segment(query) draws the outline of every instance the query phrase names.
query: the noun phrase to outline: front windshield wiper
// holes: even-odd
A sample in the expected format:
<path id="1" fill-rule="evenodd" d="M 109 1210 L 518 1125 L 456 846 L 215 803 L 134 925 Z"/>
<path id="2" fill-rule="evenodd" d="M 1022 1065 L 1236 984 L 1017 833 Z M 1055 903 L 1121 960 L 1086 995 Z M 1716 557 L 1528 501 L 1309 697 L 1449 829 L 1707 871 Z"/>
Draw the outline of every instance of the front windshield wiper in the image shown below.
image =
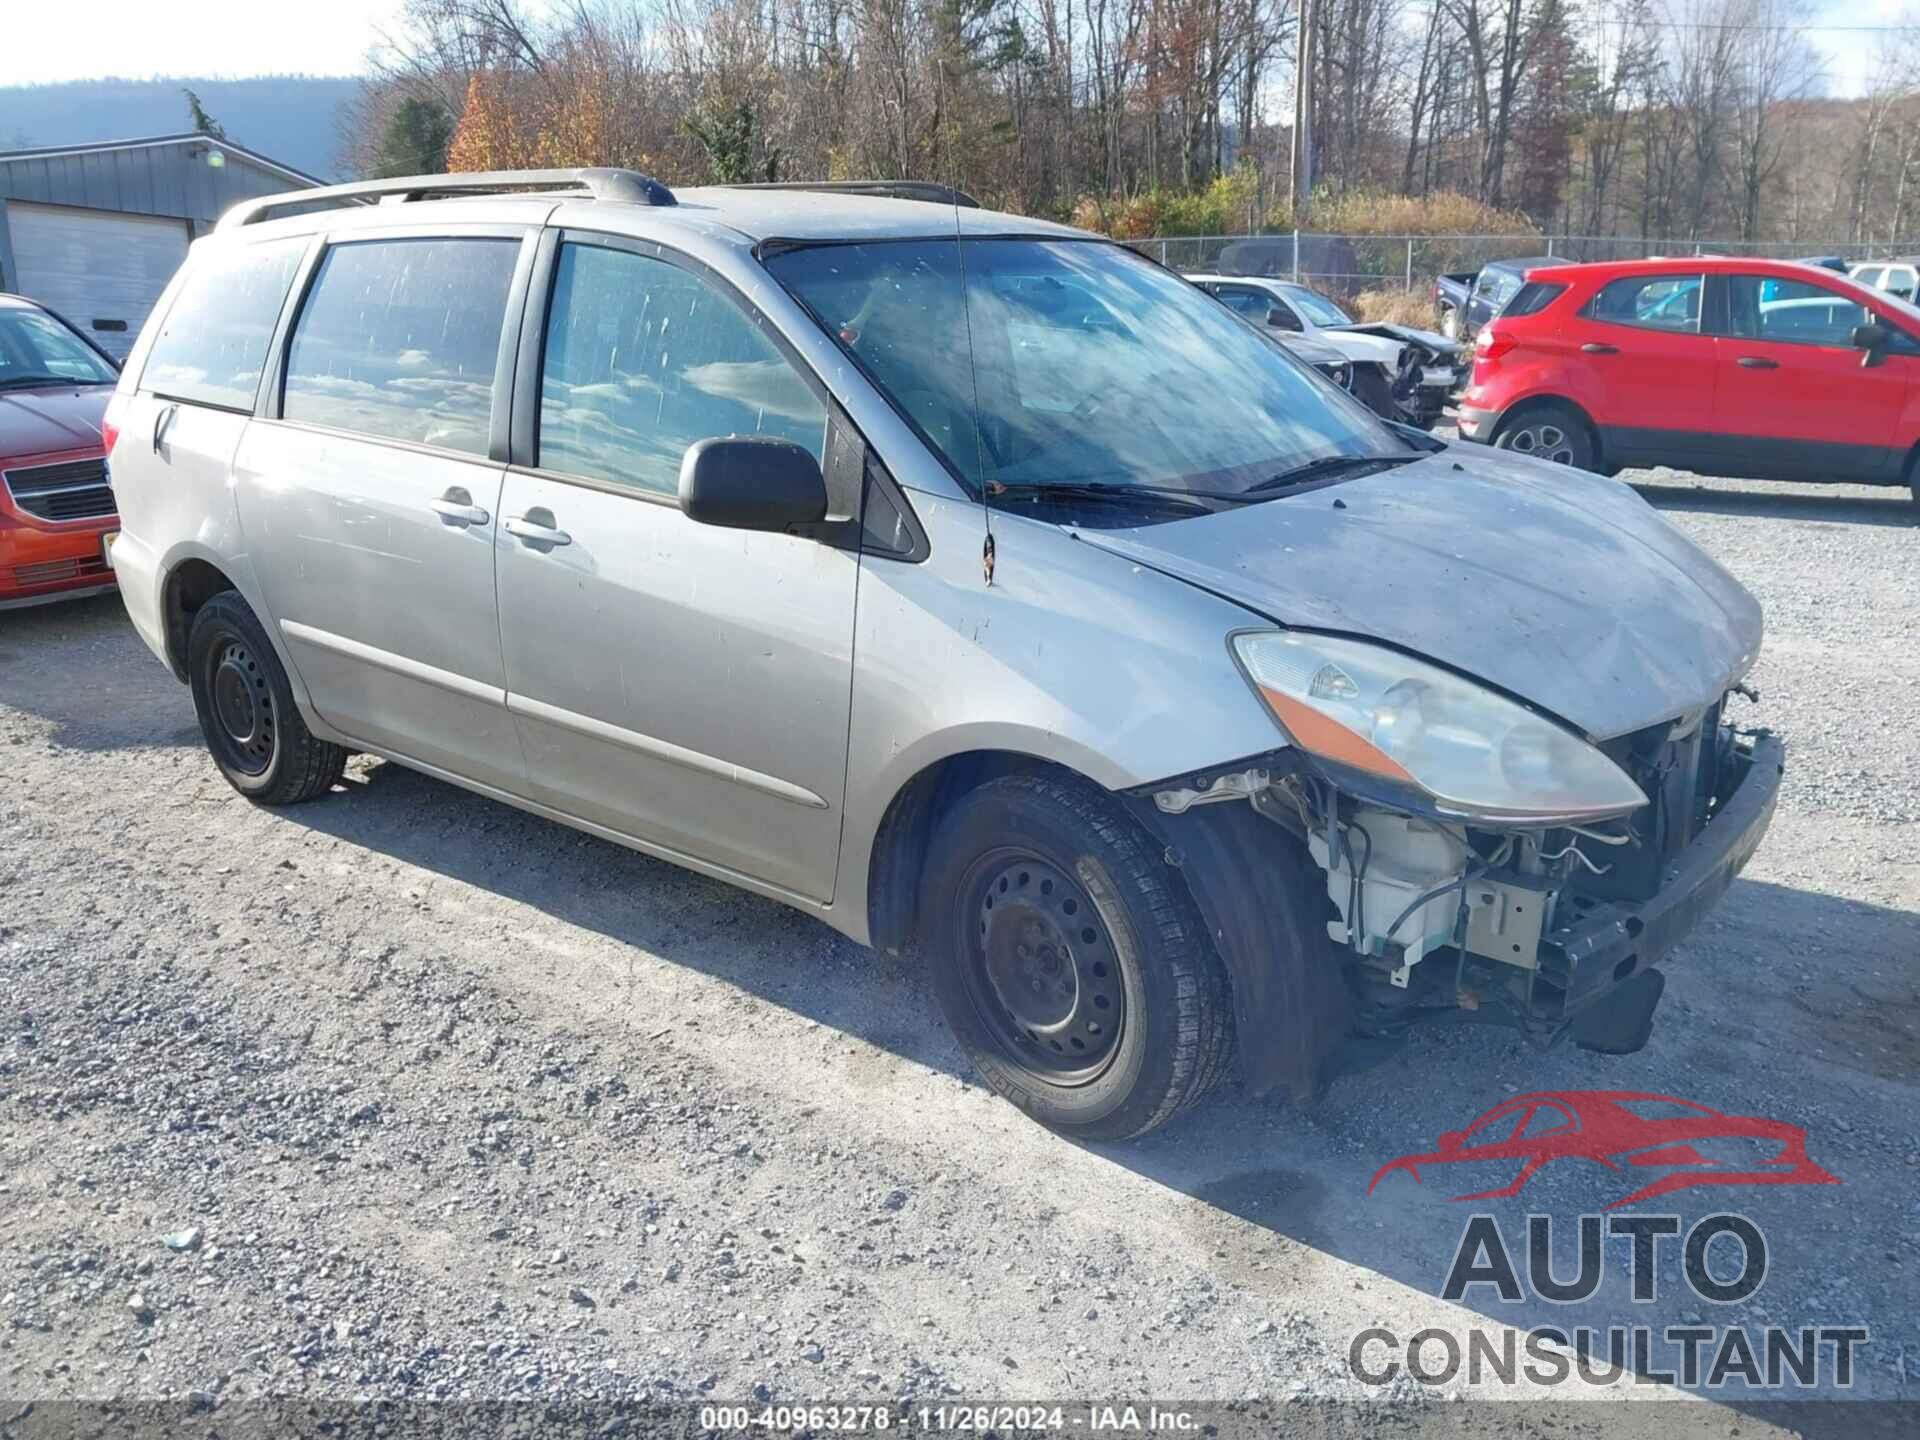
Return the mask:
<path id="1" fill-rule="evenodd" d="M 94 385 L 115 383 L 107 380 L 88 380 L 67 376 L 46 374 L 0 377 L 0 390 L 43 386 Z"/>
<path id="2" fill-rule="evenodd" d="M 1013 482 L 988 481 L 988 493 L 995 498 L 1010 497 L 1016 499 L 1061 499 L 1127 503 L 1155 503 L 1178 506 L 1199 513 L 1213 513 L 1209 501 L 1244 503 L 1245 496 L 1237 493 L 1189 490 L 1180 488 L 1105 482 Z"/>
<path id="3" fill-rule="evenodd" d="M 1337 475 L 1360 468 L 1385 468 L 1411 463 L 1416 456 L 1333 455 L 1319 458 L 1281 472 L 1248 488 L 1247 495 L 1266 494 L 1330 479 Z"/>

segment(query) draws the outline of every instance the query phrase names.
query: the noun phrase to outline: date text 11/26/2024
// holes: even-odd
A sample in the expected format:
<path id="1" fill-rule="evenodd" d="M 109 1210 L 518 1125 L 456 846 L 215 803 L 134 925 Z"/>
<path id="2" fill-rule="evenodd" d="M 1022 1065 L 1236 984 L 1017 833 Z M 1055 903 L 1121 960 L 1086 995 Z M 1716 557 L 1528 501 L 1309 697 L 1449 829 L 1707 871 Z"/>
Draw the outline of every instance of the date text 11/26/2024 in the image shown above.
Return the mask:
<path id="1" fill-rule="evenodd" d="M 1024 1405 L 955 1403 L 897 1408 L 888 1405 L 778 1404 L 701 1406 L 700 1428 L 713 1433 L 864 1433 L 898 1430 L 908 1432 L 981 1434 L 992 1432 L 1170 1433 L 1199 1433 L 1203 1421 L 1191 1410 L 1150 1404 L 1038 1404 Z"/>

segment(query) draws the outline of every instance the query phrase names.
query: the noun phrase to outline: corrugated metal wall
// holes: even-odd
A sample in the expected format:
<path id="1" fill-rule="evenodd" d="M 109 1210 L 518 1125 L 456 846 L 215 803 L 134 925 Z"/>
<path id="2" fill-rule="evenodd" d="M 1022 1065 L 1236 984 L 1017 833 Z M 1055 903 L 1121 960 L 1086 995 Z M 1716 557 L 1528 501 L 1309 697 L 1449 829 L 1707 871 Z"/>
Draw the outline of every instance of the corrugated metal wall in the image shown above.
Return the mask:
<path id="1" fill-rule="evenodd" d="M 0 198 L 192 220 L 196 234 L 205 232 L 225 210 L 242 199 L 300 188 L 300 182 L 261 166 L 217 142 L 199 136 L 191 140 L 45 155 L 0 156 Z M 208 165 L 206 156 L 214 148 L 226 157 L 223 166 Z"/>

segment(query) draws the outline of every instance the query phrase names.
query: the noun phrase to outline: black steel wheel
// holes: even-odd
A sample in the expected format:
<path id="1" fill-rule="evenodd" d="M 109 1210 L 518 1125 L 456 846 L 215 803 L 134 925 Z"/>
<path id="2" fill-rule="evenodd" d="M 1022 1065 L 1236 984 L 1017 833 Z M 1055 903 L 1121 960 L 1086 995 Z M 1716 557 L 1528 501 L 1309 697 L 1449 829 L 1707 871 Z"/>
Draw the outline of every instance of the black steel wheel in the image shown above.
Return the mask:
<path id="1" fill-rule="evenodd" d="M 254 776 L 264 773 L 272 762 L 275 746 L 275 725 L 272 693 L 261 665 L 242 640 L 230 638 L 206 657 L 209 670 L 207 683 L 215 725 L 208 741 L 217 747 L 221 762 L 244 774 Z"/>
<path id="2" fill-rule="evenodd" d="M 973 933 L 961 938 L 965 984 L 982 1022 L 995 1031 L 1003 1048 L 1056 1085 L 1080 1085 L 1097 1078 L 1114 1054 L 1126 1020 L 1126 996 L 1112 941 L 1090 895 L 1066 873 L 1031 851 L 1011 850 L 983 855 L 970 870 L 967 884 Z"/>
<path id="3" fill-rule="evenodd" d="M 261 624 L 236 591 L 224 591 L 209 598 L 194 615 L 188 642 L 188 679 L 203 734 L 216 765 L 234 788 L 250 799 L 267 804 L 295 803 L 326 793 L 341 776 L 348 753 L 343 748 L 312 736 L 298 711 L 286 674 Z"/>
<path id="4" fill-rule="evenodd" d="M 1114 1140 L 1145 1134 L 1199 1101 L 1230 1068 L 1234 1038 L 1229 984 L 1190 894 L 1149 833 L 1113 797 L 1079 777 L 1048 771 L 1003 776 L 966 793 L 937 822 L 922 877 L 919 934 L 932 966 L 931 985 L 955 1036 L 988 1086 L 1047 1126 L 1081 1140 Z"/>

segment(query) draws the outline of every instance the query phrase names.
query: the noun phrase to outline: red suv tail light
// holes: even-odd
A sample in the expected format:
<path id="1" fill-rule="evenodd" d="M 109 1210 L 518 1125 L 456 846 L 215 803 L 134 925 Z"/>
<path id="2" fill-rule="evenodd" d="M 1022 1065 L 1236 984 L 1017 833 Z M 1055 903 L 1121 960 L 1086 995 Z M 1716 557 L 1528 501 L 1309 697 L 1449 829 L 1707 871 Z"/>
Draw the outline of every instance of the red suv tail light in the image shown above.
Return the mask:
<path id="1" fill-rule="evenodd" d="M 1518 342 L 1510 335 L 1499 330 L 1492 323 L 1480 331 L 1475 342 L 1476 358 L 1483 360 L 1496 360 L 1515 349 Z"/>

